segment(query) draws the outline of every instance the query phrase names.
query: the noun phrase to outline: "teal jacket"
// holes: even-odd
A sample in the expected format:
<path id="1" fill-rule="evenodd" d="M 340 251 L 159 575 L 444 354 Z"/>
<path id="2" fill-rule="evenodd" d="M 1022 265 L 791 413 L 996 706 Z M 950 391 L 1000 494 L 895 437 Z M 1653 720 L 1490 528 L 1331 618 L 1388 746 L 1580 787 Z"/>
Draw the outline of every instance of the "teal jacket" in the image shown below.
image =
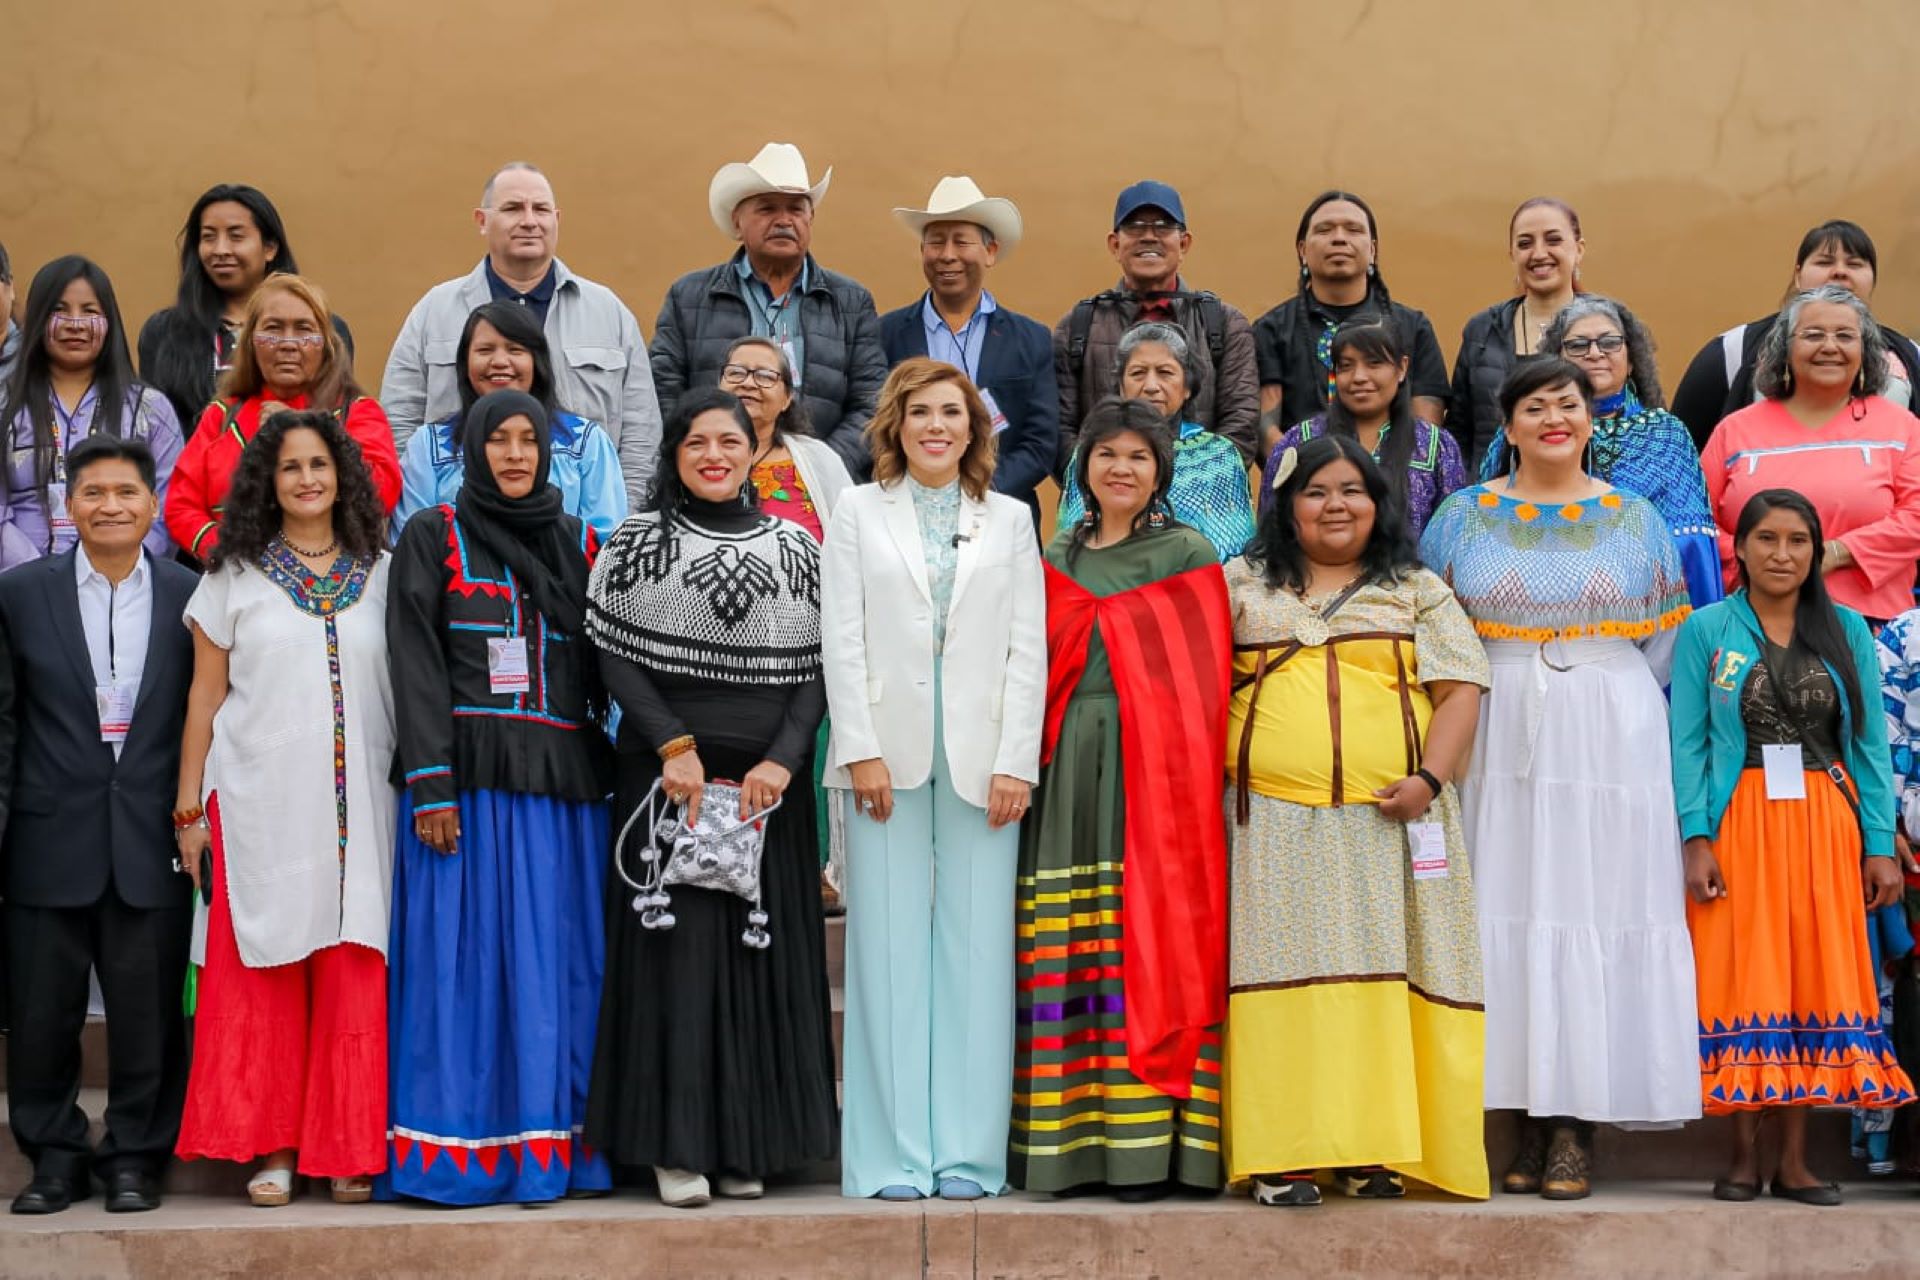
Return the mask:
<path id="1" fill-rule="evenodd" d="M 1673 779 L 1683 838 L 1714 837 L 1743 770 L 1748 741 L 1740 707 L 1742 690 L 1764 648 L 1764 633 L 1742 588 L 1723 601 L 1692 613 L 1677 636 L 1671 682 L 1671 727 Z M 1844 694 L 1841 699 L 1844 765 L 1857 790 L 1861 806 L 1863 849 L 1870 856 L 1893 856 L 1895 805 L 1889 748 L 1879 702 L 1880 670 L 1873 637 L 1861 614 L 1837 605 L 1868 712 L 1857 724 Z M 1837 687 L 1844 688 L 1831 664 L 1825 664 Z"/>

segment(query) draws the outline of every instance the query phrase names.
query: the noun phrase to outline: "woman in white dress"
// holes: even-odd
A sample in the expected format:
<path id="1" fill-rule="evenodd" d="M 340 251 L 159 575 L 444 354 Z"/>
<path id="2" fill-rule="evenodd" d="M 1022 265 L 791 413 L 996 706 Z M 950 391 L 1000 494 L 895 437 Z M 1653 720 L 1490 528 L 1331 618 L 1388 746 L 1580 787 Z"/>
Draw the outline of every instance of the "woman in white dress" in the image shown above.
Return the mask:
<path id="1" fill-rule="evenodd" d="M 1700 1115 L 1694 977 L 1663 693 L 1677 629 L 1689 612 L 1686 579 L 1665 521 L 1651 504 L 1591 477 L 1584 462 L 1592 430 L 1592 393 L 1582 370 L 1559 357 L 1522 357 L 1500 390 L 1506 440 L 1519 459 L 1513 474 L 1456 492 L 1437 511 L 1422 540 L 1421 559 L 1450 582 L 1486 646 L 1492 674 L 1471 764 L 1459 785 L 1479 908 L 1486 1004 L 1486 1106 L 1525 1113 L 1519 1152 L 1503 1179 L 1503 1191 L 1574 1200 L 1589 1194 L 1593 1124 L 1666 1125 Z"/>
<path id="2" fill-rule="evenodd" d="M 195 672 L 184 735 L 175 820 L 183 865 L 210 902 L 194 1054 L 177 1154 L 240 1161 L 266 1157 L 247 1187 L 255 1205 L 287 1204 L 296 1172 L 330 1179 L 335 1200 L 365 1201 L 385 1163 L 387 1111 L 386 950 L 397 800 L 389 778 L 396 740 L 385 625 L 387 571 L 382 509 L 358 446 L 328 413 L 284 411 L 271 417 L 248 444 L 236 471 L 210 567 L 185 612 L 195 643 Z"/>

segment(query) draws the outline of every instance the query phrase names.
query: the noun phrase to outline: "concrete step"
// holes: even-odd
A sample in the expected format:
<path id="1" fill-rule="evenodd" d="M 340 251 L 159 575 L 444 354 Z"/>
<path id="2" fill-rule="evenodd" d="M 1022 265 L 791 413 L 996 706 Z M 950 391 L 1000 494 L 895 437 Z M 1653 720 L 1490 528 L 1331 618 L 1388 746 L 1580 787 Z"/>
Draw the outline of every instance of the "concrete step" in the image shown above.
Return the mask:
<path id="1" fill-rule="evenodd" d="M 1628 1132 L 1603 1126 L 1597 1131 L 1595 1169 L 1596 1184 L 1657 1180 L 1707 1185 L 1724 1171 L 1729 1147 L 1731 1121 L 1713 1117 L 1674 1131 Z M 1809 1158 L 1814 1169 L 1831 1180 L 1867 1182 L 1864 1169 L 1849 1155 L 1849 1116 L 1843 1109 L 1816 1109 L 1809 1123 Z M 232 1197 L 242 1195 L 249 1170 L 223 1161 L 174 1161 L 168 1166 L 167 1185 L 172 1192 Z M 1496 1183 L 1512 1154 L 1517 1121 L 1508 1113 L 1489 1114 L 1486 1127 L 1489 1166 Z M 31 1178 L 31 1165 L 17 1147 L 10 1130 L 0 1130 L 0 1195 L 9 1196 Z M 91 1119 L 95 1141 L 101 1134 L 106 1095 L 104 1088 L 90 1087 L 81 1091 L 79 1102 Z M 837 1161 L 814 1163 L 796 1175 L 797 1181 L 834 1186 L 839 1177 Z M 841 1025 L 836 991 L 836 1050 Z M 1916 1274 L 1920 1274 L 1920 1244 L 1916 1245 Z"/>
<path id="2" fill-rule="evenodd" d="M 123 1277 L 306 1276 L 595 1277 L 599 1276 L 980 1277 L 1132 1278 L 1260 1275 L 1365 1276 L 1906 1276 L 1916 1271 L 1915 1224 L 1920 1195 L 1911 1184 L 1849 1187 L 1847 1205 L 1826 1212 L 1773 1200 L 1736 1206 L 1714 1202 L 1698 1183 L 1639 1182 L 1606 1186 L 1589 1201 L 1563 1205 L 1523 1196 L 1472 1204 L 1417 1194 L 1403 1202 L 1372 1204 L 1333 1197 L 1319 1210 L 1260 1209 L 1241 1195 L 1130 1206 L 1102 1198 L 1061 1200 L 1018 1194 L 973 1204 L 852 1202 L 821 1186 L 775 1187 L 759 1202 L 718 1201 L 700 1210 L 670 1210 L 639 1190 L 529 1210 L 511 1206 L 442 1210 L 413 1205 L 336 1206 L 312 1191 L 281 1210 L 255 1210 L 234 1197 L 173 1195 L 157 1213 L 106 1216 L 97 1197 L 59 1216 L 0 1219 L 0 1274 Z"/>

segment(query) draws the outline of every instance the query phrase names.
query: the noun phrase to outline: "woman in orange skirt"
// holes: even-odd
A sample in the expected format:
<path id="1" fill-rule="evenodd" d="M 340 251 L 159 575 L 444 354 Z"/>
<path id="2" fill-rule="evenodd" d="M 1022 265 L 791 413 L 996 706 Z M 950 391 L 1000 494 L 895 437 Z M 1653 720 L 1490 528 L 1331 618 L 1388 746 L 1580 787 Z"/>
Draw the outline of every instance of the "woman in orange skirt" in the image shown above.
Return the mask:
<path id="1" fill-rule="evenodd" d="M 1674 783 L 1685 845 L 1689 919 L 1696 959 L 1704 1110 L 1736 1117 L 1730 1171 L 1713 1186 L 1718 1200 L 1753 1201 L 1760 1191 L 1757 1137 L 1764 1115 L 1778 1117 L 1782 1152 L 1770 1186 L 1773 1196 L 1821 1206 L 1840 1203 L 1840 1190 L 1806 1167 L 1806 1109 L 1817 1104 L 1897 1108 L 1915 1097 L 1878 1019 L 1879 1003 L 1869 952 L 1865 911 L 1899 900 L 1902 882 L 1893 852 L 1894 802 L 1883 715 L 1862 691 L 1878 691 L 1878 665 L 1871 632 L 1860 614 L 1831 603 L 1818 568 L 1828 561 L 1819 519 L 1810 502 L 1793 490 L 1756 493 L 1741 513 L 1734 541 L 1743 588 L 1687 619 L 1678 638 L 1671 692 Z"/>

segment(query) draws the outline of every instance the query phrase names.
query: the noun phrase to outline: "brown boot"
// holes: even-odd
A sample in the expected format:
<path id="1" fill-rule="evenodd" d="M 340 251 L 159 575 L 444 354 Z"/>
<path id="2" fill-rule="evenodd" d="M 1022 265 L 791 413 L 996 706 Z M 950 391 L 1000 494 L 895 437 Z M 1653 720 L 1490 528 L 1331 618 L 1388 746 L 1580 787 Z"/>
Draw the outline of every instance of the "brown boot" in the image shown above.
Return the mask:
<path id="1" fill-rule="evenodd" d="M 1511 1194 L 1536 1194 L 1540 1192 L 1546 1163 L 1546 1152 L 1548 1136 L 1546 1123 L 1543 1119 L 1522 1115 L 1520 1122 L 1519 1146 L 1511 1163 L 1502 1178 L 1502 1191 Z"/>
<path id="2" fill-rule="evenodd" d="M 1542 1198 L 1553 1200 L 1577 1200 L 1589 1197 L 1592 1162 L 1592 1128 L 1572 1121 L 1557 1121 L 1554 1127 L 1547 1153 L 1546 1168 L 1541 1189 Z"/>

